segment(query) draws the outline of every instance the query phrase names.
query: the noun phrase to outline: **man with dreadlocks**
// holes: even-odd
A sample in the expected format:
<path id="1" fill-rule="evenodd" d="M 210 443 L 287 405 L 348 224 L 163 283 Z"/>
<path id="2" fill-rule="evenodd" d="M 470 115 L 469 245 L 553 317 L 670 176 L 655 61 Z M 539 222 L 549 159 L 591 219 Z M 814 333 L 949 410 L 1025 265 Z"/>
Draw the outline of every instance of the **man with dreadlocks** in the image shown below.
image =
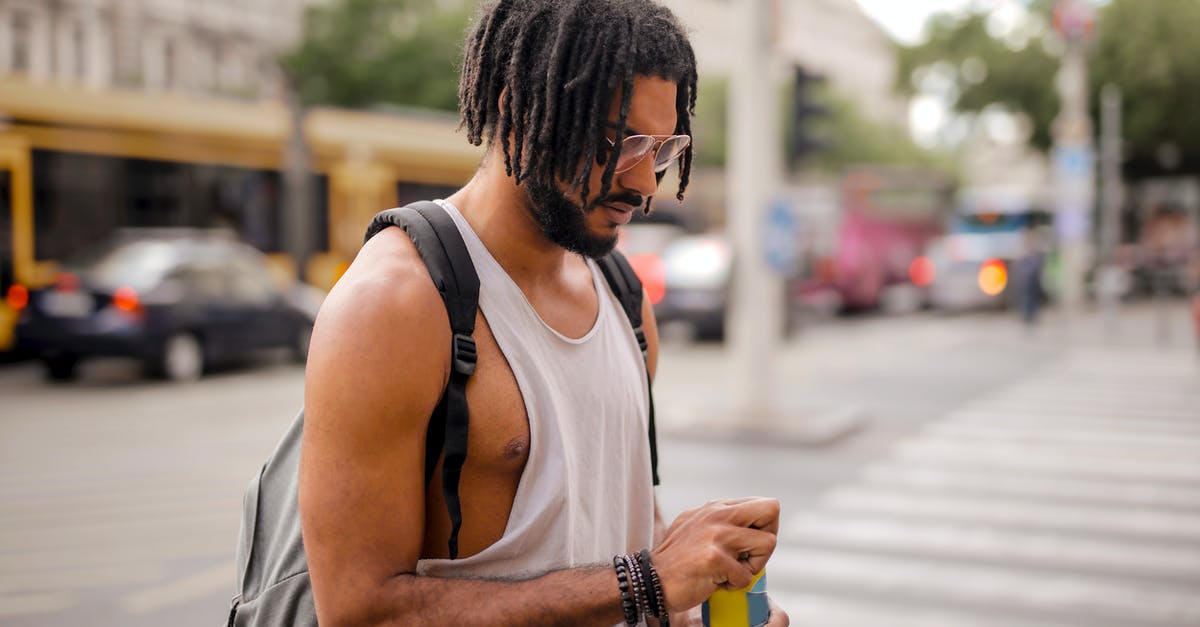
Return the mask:
<path id="1" fill-rule="evenodd" d="M 718 587 L 743 588 L 763 569 L 775 546 L 779 503 L 761 498 L 716 501 L 683 514 L 666 531 L 655 509 L 647 438 L 647 374 L 656 368 L 657 336 L 648 299 L 644 308 L 649 351 L 645 361 L 629 324 L 593 260 L 610 252 L 635 209 L 648 212 L 662 174 L 672 163 L 681 167 L 680 199 L 687 185 L 692 158 L 690 123 L 696 96 L 695 59 L 687 37 L 671 12 L 649 0 L 496 0 L 486 3 L 467 39 L 460 86 L 462 120 L 472 144 L 488 143 L 486 155 L 471 182 L 439 204 L 461 231 L 481 281 L 475 336 L 479 364 L 466 389 L 471 413 L 467 455 L 459 486 L 462 519 L 455 556 L 446 545 L 452 531 L 437 476 L 424 484 L 425 431 L 451 370 L 451 334 L 443 302 L 413 244 L 401 229 L 387 228 L 369 240 L 325 303 L 313 334 L 306 385 L 306 416 L 299 475 L 300 520 L 317 614 L 324 625 L 587 625 L 691 623 L 699 605 Z M 787 625 L 786 614 L 774 611 L 771 625 Z"/>

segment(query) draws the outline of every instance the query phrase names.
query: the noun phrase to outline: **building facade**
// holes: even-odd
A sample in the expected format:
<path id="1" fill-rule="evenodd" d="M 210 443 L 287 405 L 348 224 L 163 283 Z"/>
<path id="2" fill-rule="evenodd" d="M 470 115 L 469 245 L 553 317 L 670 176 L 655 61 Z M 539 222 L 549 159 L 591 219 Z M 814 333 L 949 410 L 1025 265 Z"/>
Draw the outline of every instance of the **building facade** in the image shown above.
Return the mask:
<path id="1" fill-rule="evenodd" d="M 301 34 L 304 8 L 314 0 L 0 0 L 0 74 L 42 82 L 80 84 L 95 88 L 112 87 L 227 95 L 248 98 L 275 96 L 280 81 L 275 60 L 280 50 L 294 43 Z"/>

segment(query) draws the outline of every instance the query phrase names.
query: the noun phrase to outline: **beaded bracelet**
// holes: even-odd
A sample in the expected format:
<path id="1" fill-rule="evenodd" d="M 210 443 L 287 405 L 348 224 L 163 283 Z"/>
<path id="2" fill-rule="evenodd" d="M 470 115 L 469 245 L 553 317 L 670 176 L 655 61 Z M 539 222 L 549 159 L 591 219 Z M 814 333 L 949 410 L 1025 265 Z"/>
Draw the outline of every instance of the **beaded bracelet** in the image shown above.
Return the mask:
<path id="1" fill-rule="evenodd" d="M 639 607 L 640 612 L 647 617 L 652 615 L 650 596 L 648 592 L 648 580 L 639 561 L 634 554 L 623 556 L 631 576 L 631 582 L 633 586 L 634 597 Z"/>
<path id="2" fill-rule="evenodd" d="M 649 550 L 643 549 L 638 555 L 642 573 L 647 585 L 647 594 L 652 609 L 651 614 L 659 619 L 660 624 L 664 627 L 669 627 L 668 611 L 665 602 L 665 598 L 658 574 L 654 568 L 651 560 Z"/>
<path id="3" fill-rule="evenodd" d="M 626 624 L 631 626 L 636 625 L 640 620 L 640 615 L 637 607 L 631 595 L 631 591 L 628 568 L 623 556 L 617 555 L 613 560 L 614 568 L 618 582 L 618 586 L 621 594 L 622 606 Z"/>

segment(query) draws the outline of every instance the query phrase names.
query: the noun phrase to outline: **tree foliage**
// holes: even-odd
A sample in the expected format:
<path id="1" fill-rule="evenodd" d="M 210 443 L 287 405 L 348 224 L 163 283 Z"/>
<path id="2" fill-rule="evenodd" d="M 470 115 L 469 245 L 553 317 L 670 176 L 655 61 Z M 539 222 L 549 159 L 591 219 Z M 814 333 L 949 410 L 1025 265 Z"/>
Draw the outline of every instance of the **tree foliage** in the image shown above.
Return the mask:
<path id="1" fill-rule="evenodd" d="M 453 111 L 457 110 L 457 85 L 462 41 L 473 3 L 463 2 L 450 8 L 443 8 L 444 3 L 421 0 L 336 0 L 328 4 L 308 7 L 305 16 L 303 37 L 300 44 L 282 57 L 281 64 L 306 104 L 321 104 L 357 108 L 389 104 Z"/>
<path id="2" fill-rule="evenodd" d="M 1089 75 L 1094 115 L 1102 86 L 1112 83 L 1122 91 L 1124 99 L 1124 135 L 1132 174 L 1152 174 L 1162 169 L 1161 155 L 1164 145 L 1172 145 L 1178 156 L 1176 170 L 1200 172 L 1200 63 L 1200 39 L 1194 32 L 1200 21 L 1200 0 L 1112 0 L 1098 9 L 1097 27 L 1089 47 Z M 989 15 L 980 11 L 963 15 L 939 14 L 930 19 L 927 42 L 899 49 L 899 90 L 912 93 L 920 79 L 934 73 L 949 79 L 954 108 L 961 113 L 978 113 L 997 105 L 1026 118 L 1032 124 L 1031 144 L 1043 150 L 1052 144 L 1052 124 L 1060 109 L 1055 80 L 1059 66 L 1056 35 L 1049 31 L 1050 0 L 1029 1 L 1028 31 L 1046 33 L 1018 45 L 988 32 Z"/>
<path id="3" fill-rule="evenodd" d="M 826 142 L 826 147 L 814 153 L 799 166 L 837 172 L 846 166 L 867 163 L 903 165 L 924 165 L 950 172 L 954 169 L 942 156 L 919 147 L 902 128 L 873 120 L 863 114 L 853 101 L 826 85 L 814 89 L 813 103 L 826 107 L 828 115 L 814 117 L 805 128 L 815 140 Z M 726 165 L 728 143 L 729 81 L 725 76 L 701 79 L 698 92 L 696 119 L 693 124 L 696 147 L 696 160 L 699 165 L 722 167 Z M 790 119 L 792 86 L 788 85 L 780 88 L 781 135 L 778 149 L 783 153 L 786 149 L 786 138 L 794 121 Z"/>
<path id="4" fill-rule="evenodd" d="M 1128 158 L 1127 169 L 1135 174 L 1177 171 L 1200 173 L 1200 35 L 1200 0 L 1115 0 L 1101 11 L 1094 49 L 1089 63 L 1093 102 L 1098 102 L 1098 93 L 1106 83 L 1119 86 L 1123 97 L 1123 126 Z M 1176 151 L 1176 161 L 1162 159 L 1162 151 Z"/>

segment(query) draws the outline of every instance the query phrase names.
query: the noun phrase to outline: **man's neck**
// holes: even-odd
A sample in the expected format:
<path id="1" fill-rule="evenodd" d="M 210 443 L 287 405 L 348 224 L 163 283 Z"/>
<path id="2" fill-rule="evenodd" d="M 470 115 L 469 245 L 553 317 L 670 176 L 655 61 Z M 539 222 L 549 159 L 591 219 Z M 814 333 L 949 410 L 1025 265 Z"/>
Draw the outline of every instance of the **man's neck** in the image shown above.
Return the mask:
<path id="1" fill-rule="evenodd" d="M 558 280 L 565 268 L 577 257 L 547 239 L 531 212 L 529 195 L 505 172 L 502 154 L 492 153 L 470 181 L 447 199 L 459 209 L 485 246 L 510 276 L 520 284 Z"/>

